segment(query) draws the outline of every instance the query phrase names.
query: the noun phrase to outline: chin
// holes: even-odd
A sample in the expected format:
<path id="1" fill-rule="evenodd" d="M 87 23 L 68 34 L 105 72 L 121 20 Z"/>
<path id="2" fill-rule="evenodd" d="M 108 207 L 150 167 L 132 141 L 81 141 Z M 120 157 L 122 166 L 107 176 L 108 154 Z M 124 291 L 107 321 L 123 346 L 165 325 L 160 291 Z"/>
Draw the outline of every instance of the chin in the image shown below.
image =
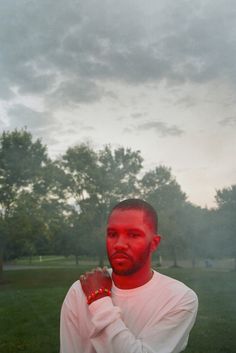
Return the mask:
<path id="1" fill-rule="evenodd" d="M 113 273 L 117 274 L 115 275 L 124 276 L 129 276 L 129 275 L 133 273 L 129 271 L 131 270 L 125 270 L 124 268 L 124 270 L 113 268 Z"/>
<path id="2" fill-rule="evenodd" d="M 115 274 L 121 276 L 128 276 L 133 274 L 137 272 L 139 270 L 136 268 L 132 267 L 128 268 L 130 267 L 123 268 L 115 266 L 114 266 L 111 264 L 112 269 Z"/>

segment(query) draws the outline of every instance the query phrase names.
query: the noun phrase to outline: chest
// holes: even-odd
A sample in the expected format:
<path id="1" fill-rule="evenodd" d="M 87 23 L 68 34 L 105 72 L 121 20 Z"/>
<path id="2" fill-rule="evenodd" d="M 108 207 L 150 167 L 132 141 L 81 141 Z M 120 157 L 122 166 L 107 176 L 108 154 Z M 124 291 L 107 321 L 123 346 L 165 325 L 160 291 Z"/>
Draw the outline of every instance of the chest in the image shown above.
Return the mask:
<path id="1" fill-rule="evenodd" d="M 131 330 L 137 338 L 146 325 L 147 325 L 152 321 L 158 321 L 161 313 L 161 306 L 157 299 L 151 296 L 147 296 L 132 296 L 127 298 L 123 297 L 118 297 L 114 296 L 113 301 L 114 305 L 119 307 L 121 310 L 121 318 L 124 322 L 127 327 Z"/>

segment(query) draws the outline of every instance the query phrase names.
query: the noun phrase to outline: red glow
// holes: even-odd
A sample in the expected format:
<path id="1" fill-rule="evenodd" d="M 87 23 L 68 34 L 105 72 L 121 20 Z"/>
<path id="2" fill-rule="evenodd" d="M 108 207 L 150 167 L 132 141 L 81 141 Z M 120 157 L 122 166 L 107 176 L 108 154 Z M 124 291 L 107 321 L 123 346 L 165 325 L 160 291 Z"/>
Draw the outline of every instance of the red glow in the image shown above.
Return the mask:
<path id="1" fill-rule="evenodd" d="M 117 209 L 110 215 L 107 227 L 107 236 L 106 241 L 108 257 L 113 270 L 113 280 L 120 284 L 122 283 L 122 286 L 128 286 L 132 285 L 134 287 L 141 285 L 151 278 L 151 257 L 152 253 L 157 247 L 160 241 L 160 237 L 153 233 L 152 227 L 145 221 L 143 211 L 139 210 L 121 210 Z"/>

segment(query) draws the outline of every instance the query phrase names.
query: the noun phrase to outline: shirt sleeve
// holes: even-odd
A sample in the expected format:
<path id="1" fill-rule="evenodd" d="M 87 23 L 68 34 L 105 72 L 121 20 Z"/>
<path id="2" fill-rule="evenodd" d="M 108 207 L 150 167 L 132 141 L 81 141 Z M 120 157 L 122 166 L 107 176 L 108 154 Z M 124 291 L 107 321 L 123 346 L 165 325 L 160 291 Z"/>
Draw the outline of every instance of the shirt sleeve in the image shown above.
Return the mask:
<path id="1" fill-rule="evenodd" d="M 69 353 L 67 352 L 74 353 L 83 352 L 83 349 L 81 339 L 79 335 L 78 334 L 78 320 L 70 309 L 65 302 L 64 302 L 62 306 L 60 320 L 60 353 Z"/>
<path id="2" fill-rule="evenodd" d="M 81 291 L 80 282 L 73 284 L 69 290 L 66 296 L 62 305 L 60 317 L 60 353 L 79 353 L 84 352 L 84 343 L 80 334 L 79 335 L 80 329 L 81 322 L 78 318 L 78 309 L 79 304 L 87 305 L 85 300 L 83 304 L 80 296 Z"/>
<path id="3" fill-rule="evenodd" d="M 122 320 L 119 308 L 113 305 L 111 298 L 107 297 L 93 302 L 89 307 L 94 328 L 90 338 L 96 352 L 99 353 L 104 353 L 104 347 L 106 347 L 107 352 L 112 353 L 178 353 L 185 349 L 188 339 L 189 333 L 195 321 L 198 307 L 198 300 L 196 294 L 190 289 L 181 299 L 162 319 L 155 321 L 155 318 L 144 327 L 139 337 L 135 337 L 131 331 L 126 326 Z"/>

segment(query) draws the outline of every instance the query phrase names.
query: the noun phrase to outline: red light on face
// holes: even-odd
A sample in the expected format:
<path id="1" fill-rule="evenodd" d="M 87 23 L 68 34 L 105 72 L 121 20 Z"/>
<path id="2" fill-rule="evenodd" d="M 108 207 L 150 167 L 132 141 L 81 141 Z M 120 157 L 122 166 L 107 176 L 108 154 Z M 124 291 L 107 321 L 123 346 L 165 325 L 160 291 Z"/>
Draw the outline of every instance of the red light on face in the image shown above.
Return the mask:
<path id="1" fill-rule="evenodd" d="M 129 263 L 129 259 L 122 257 L 124 258 L 120 257 L 121 258 L 117 257 L 113 259 L 112 258 L 112 263 L 114 268 L 119 267 L 125 267 L 125 264 L 126 266 L 128 261 Z"/>
<path id="2" fill-rule="evenodd" d="M 144 266 L 148 259 L 150 259 L 151 251 L 151 242 L 152 236 L 150 226 L 144 222 L 143 211 L 139 210 L 134 210 L 115 210 L 111 215 L 108 222 L 106 243 L 108 256 L 109 260 L 114 272 L 125 275 L 136 272 L 139 269 Z"/>
<path id="3" fill-rule="evenodd" d="M 130 258 L 126 255 L 119 253 L 117 253 L 111 256 L 112 261 L 113 260 L 115 260 L 120 259 L 118 260 L 124 259 L 129 260 Z"/>

